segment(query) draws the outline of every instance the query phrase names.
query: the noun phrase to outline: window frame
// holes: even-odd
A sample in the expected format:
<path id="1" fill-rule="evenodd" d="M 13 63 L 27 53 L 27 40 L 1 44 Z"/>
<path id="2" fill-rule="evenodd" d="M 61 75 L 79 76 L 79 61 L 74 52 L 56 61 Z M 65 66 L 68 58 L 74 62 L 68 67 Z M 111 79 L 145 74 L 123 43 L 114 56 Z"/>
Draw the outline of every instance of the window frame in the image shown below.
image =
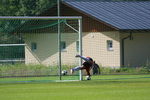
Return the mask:
<path id="1" fill-rule="evenodd" d="M 66 41 L 61 41 L 61 48 L 60 46 L 61 50 L 62 51 L 66 51 Z"/>
<path id="2" fill-rule="evenodd" d="M 114 50 L 113 45 L 113 40 L 108 40 L 106 41 L 107 45 L 107 51 L 113 51 Z"/>
<path id="3" fill-rule="evenodd" d="M 35 42 L 31 42 L 31 49 L 34 53 L 37 49 L 37 43 Z"/>

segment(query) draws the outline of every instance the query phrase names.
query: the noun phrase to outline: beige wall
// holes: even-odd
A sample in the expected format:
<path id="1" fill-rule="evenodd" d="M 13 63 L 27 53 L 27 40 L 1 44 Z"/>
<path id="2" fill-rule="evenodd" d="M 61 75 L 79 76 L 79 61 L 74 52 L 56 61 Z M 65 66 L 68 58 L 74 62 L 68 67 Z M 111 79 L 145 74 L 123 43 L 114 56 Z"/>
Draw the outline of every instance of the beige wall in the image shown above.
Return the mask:
<path id="1" fill-rule="evenodd" d="M 130 40 L 129 38 L 125 40 L 124 47 L 124 60 L 125 66 L 138 66 L 136 67 L 142 66 L 146 64 L 146 62 L 150 60 L 150 34 L 148 33 L 132 33 L 133 39 L 134 40 Z M 121 37 L 124 38 L 122 37 L 126 37 L 130 34 L 128 33 L 122 33 Z"/>
<path id="2" fill-rule="evenodd" d="M 120 37 L 118 32 L 104 32 L 102 33 L 98 32 L 94 32 L 92 33 L 83 33 L 83 55 L 85 56 L 89 56 L 93 57 L 95 61 L 99 64 L 103 66 L 110 67 L 116 67 L 120 66 L 120 43 L 119 41 Z M 43 33 L 45 34 L 26 34 L 25 37 L 27 46 L 26 49 L 26 57 L 25 55 L 26 60 L 26 64 L 34 63 L 39 64 L 39 63 L 49 65 L 53 65 L 58 63 L 57 57 L 58 59 L 57 44 L 57 34 L 47 34 Z M 66 41 L 67 45 L 67 49 L 62 52 L 62 63 L 65 64 L 77 64 L 79 59 L 74 57 L 74 56 L 79 53 L 76 50 L 76 43 L 78 36 L 78 34 L 76 33 L 67 33 L 62 35 L 62 41 Z M 113 42 L 113 49 L 112 51 L 108 51 L 107 48 L 107 40 L 112 40 Z M 31 52 L 31 42 L 33 42 L 37 43 L 37 50 L 33 52 L 32 50 Z"/>
<path id="3" fill-rule="evenodd" d="M 103 33 L 97 32 L 92 32 L 94 33 L 90 32 L 92 33 L 87 34 L 89 33 L 84 33 L 83 42 L 83 55 L 89 56 L 93 57 L 97 64 L 102 65 L 104 67 L 119 67 L 120 65 L 120 39 L 119 39 L 120 37 L 118 32 L 101 32 Z M 112 51 L 108 51 L 107 48 L 107 40 L 112 40 L 113 42 L 113 49 Z"/>
<path id="4" fill-rule="evenodd" d="M 27 45 L 25 49 L 26 54 L 25 55 L 26 64 L 39 64 L 52 65 L 56 65 L 58 62 L 58 50 L 57 43 L 58 45 L 57 38 L 57 34 L 53 33 L 47 34 L 49 33 L 39 34 L 34 34 L 30 33 L 32 34 L 25 34 L 25 41 Z M 62 64 L 76 64 L 78 63 L 78 59 L 75 58 L 75 56 L 78 52 L 76 50 L 76 43 L 78 34 L 76 33 L 70 33 L 72 34 L 67 33 L 66 34 L 62 34 L 62 41 L 66 41 L 67 48 L 63 51 L 62 52 Z M 31 48 L 31 44 L 32 42 L 37 43 L 37 49 L 36 51 L 32 51 Z"/>

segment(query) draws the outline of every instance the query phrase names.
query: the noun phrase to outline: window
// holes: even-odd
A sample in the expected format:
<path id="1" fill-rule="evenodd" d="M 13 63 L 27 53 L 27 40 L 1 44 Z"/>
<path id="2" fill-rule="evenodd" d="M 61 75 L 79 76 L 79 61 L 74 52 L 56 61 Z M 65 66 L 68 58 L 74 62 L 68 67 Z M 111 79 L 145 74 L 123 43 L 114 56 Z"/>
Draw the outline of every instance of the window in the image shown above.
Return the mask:
<path id="1" fill-rule="evenodd" d="M 32 51 L 36 51 L 37 49 L 37 45 L 34 41 L 32 44 L 31 42 L 31 49 Z"/>
<path id="2" fill-rule="evenodd" d="M 66 42 L 65 41 L 61 41 L 61 51 L 64 51 L 66 48 Z"/>
<path id="3" fill-rule="evenodd" d="M 111 40 L 107 40 L 107 50 L 109 51 L 113 51 L 113 41 Z"/>
<path id="4" fill-rule="evenodd" d="M 79 52 L 79 41 L 76 41 L 76 51 Z"/>

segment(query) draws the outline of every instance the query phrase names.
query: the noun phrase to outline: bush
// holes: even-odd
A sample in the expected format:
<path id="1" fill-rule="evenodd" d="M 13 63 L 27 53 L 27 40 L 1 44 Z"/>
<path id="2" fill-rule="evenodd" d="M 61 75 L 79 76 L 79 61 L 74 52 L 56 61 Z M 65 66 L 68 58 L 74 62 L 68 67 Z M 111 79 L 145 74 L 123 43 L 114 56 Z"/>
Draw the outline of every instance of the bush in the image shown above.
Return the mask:
<path id="1" fill-rule="evenodd" d="M 148 67 L 126 67 L 116 68 L 104 67 L 99 68 L 101 69 L 101 74 L 143 74 L 150 73 L 150 68 Z"/>
<path id="2" fill-rule="evenodd" d="M 30 65 L 20 64 L 17 64 L 13 65 L 1 65 L 0 68 L 0 76 L 31 76 L 46 75 L 50 75 L 51 74 L 51 70 L 50 67 L 47 67 L 43 65 Z"/>
<path id="3" fill-rule="evenodd" d="M 18 64 L 13 65 L 9 64 L 5 64 L 7 65 L 0 65 L 0 76 L 2 77 L 9 76 L 13 76 L 11 77 L 16 76 L 41 76 L 48 75 L 46 76 L 51 75 L 59 75 L 59 67 L 57 65 L 53 66 L 37 65 L 30 64 L 32 65 Z M 70 71 L 71 68 L 75 66 L 67 65 L 62 65 L 62 70 L 65 70 Z"/>
<path id="4" fill-rule="evenodd" d="M 16 76 L 43 76 L 48 75 L 46 76 L 51 75 L 59 75 L 59 67 L 57 66 L 52 66 L 36 65 L 31 65 L 19 64 L 11 65 L 7 64 L 9 65 L 0 65 L 0 77 L 11 76 L 11 77 Z M 100 67 L 100 73 L 103 74 L 141 74 L 150 73 L 150 66 L 148 65 L 146 65 L 142 67 L 126 67 L 116 68 L 104 67 Z M 75 64 L 74 66 L 72 65 L 62 65 L 62 70 L 67 70 L 69 72 L 71 68 L 75 67 Z M 79 73 L 78 72 L 74 74 L 74 75 Z M 84 71 L 83 71 L 83 72 L 87 73 Z"/>
<path id="5" fill-rule="evenodd" d="M 148 60 L 144 66 L 143 65 L 141 71 L 144 71 L 148 73 L 150 72 L 150 62 Z"/>

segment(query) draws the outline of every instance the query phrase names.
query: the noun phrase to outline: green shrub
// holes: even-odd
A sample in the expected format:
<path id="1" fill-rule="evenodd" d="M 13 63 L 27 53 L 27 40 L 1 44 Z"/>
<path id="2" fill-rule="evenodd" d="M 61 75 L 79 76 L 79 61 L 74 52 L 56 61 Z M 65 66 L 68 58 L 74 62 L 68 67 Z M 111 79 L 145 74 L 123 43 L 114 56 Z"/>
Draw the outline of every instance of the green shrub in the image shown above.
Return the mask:
<path id="1" fill-rule="evenodd" d="M 12 65 L 6 64 L 8 65 L 0 65 L 0 77 L 11 76 L 33 76 L 50 75 L 59 75 L 59 67 L 57 66 L 50 66 L 38 65 L 34 65 L 30 64 L 32 65 L 18 64 Z M 150 73 L 150 66 L 148 65 L 144 65 L 146 66 L 138 67 L 126 67 L 116 68 L 104 67 L 100 67 L 101 74 L 139 74 Z M 74 65 L 62 65 L 62 70 L 67 70 L 69 74 L 70 69 L 76 66 Z M 79 74 L 77 73 L 79 72 L 75 73 L 75 74 Z M 84 72 L 86 73 L 85 70 Z"/>
<path id="2" fill-rule="evenodd" d="M 101 69 L 101 74 L 143 74 L 150 73 L 150 68 L 148 67 L 124 67 L 116 68 L 104 67 L 99 68 Z"/>
<path id="3" fill-rule="evenodd" d="M 48 75 L 52 72 L 50 72 L 50 68 L 43 65 L 30 65 L 20 64 L 16 64 L 14 65 L 1 65 L 0 68 L 0 76 L 28 76 L 43 75 Z"/>
<path id="4" fill-rule="evenodd" d="M 59 67 L 57 65 L 51 66 L 47 66 L 40 64 L 42 65 L 37 65 L 29 64 L 31 65 L 20 64 L 10 65 L 12 64 L 8 64 L 4 65 L 0 65 L 0 75 L 1 77 L 6 76 L 33 76 L 48 75 L 59 75 Z M 62 70 L 65 70 L 70 71 L 71 68 L 75 66 L 72 65 L 62 65 Z"/>

